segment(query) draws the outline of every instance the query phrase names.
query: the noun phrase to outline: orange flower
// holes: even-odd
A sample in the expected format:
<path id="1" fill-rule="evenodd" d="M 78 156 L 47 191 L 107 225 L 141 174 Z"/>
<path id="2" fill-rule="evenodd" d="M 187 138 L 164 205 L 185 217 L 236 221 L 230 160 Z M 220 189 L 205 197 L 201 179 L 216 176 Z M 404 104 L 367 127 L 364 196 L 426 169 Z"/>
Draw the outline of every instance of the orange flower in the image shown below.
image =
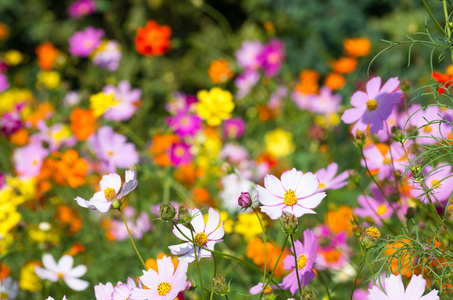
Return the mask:
<path id="1" fill-rule="evenodd" d="M 2 280 L 7 277 L 10 273 L 10 269 L 6 264 L 2 262 L 1 264 L 0 262 L 0 280 Z"/>
<path id="2" fill-rule="evenodd" d="M 149 152 L 154 158 L 156 165 L 161 166 L 171 166 L 171 163 L 169 153 L 171 145 L 179 141 L 179 139 L 176 135 L 172 134 L 164 134 L 160 135 L 158 134 L 153 137 L 151 145 L 148 150 Z"/>
<path id="3" fill-rule="evenodd" d="M 3 23 L 0 23 L 0 40 L 5 40 L 9 35 L 9 31 L 10 33 L 9 27 Z"/>
<path id="4" fill-rule="evenodd" d="M 270 169 L 274 168 L 277 164 L 278 162 L 277 158 L 270 154 L 265 152 L 263 152 L 257 157 L 256 162 L 257 164 L 266 163 L 268 163 L 267 164 L 269 168 Z"/>
<path id="5" fill-rule="evenodd" d="M 246 252 L 246 256 L 251 259 L 252 259 L 254 263 L 262 269 L 264 269 L 265 255 L 264 244 L 260 238 L 256 238 L 247 244 Z M 269 270 L 273 270 L 274 267 L 281 250 L 283 250 L 279 247 L 275 246 L 272 243 L 268 242 L 266 243 L 267 253 L 267 261 L 266 266 Z M 278 277 L 281 277 L 285 271 L 284 272 L 283 265 L 283 259 L 291 253 L 286 249 L 284 249 L 280 260 L 277 265 L 274 275 Z"/>
<path id="6" fill-rule="evenodd" d="M 37 46 L 35 51 L 37 55 L 37 63 L 42 69 L 46 71 L 50 71 L 51 70 L 59 55 L 59 53 L 58 49 L 54 47 L 54 45 L 50 42 L 46 42 L 42 44 L 38 46 Z"/>
<path id="7" fill-rule="evenodd" d="M 371 43 L 368 39 L 363 37 L 364 38 L 357 38 L 345 39 L 343 42 L 344 51 L 346 55 L 354 57 L 361 57 L 368 56 L 370 52 L 371 47 Z"/>
<path id="8" fill-rule="evenodd" d="M 214 84 L 218 84 L 223 83 L 228 81 L 232 78 L 234 74 L 233 72 L 229 66 L 229 64 L 227 60 L 223 58 L 220 58 L 222 59 L 212 61 L 208 70 L 208 72 L 210 79 Z"/>
<path id="9" fill-rule="evenodd" d="M 197 207 L 205 206 L 209 206 L 213 207 L 216 205 L 210 197 L 209 191 L 205 188 L 197 187 L 195 188 L 194 188 L 192 192 L 194 197 L 193 200 Z"/>
<path id="10" fill-rule="evenodd" d="M 20 129 L 12 134 L 9 138 L 12 144 L 18 146 L 25 146 L 28 140 L 28 132 L 27 130 L 23 128 L 24 129 Z"/>
<path id="11" fill-rule="evenodd" d="M 82 220 L 80 215 L 77 210 L 64 205 L 59 205 L 58 208 L 57 213 L 57 217 L 64 225 L 69 227 L 69 231 L 68 231 L 70 235 L 73 235 L 80 231 L 82 224 Z"/>
<path id="12" fill-rule="evenodd" d="M 71 129 L 74 133 L 76 137 L 79 141 L 84 141 L 88 139 L 95 130 L 96 121 L 95 123 L 96 118 L 93 112 L 93 110 L 89 109 L 85 109 L 75 108 L 71 113 L 70 117 L 71 123 Z"/>
<path id="13" fill-rule="evenodd" d="M 54 110 L 54 109 L 53 105 L 48 102 L 43 102 L 38 105 L 38 107 L 35 112 L 34 112 L 27 118 L 27 122 L 31 123 L 36 129 L 37 124 L 39 121 L 47 118 L 51 115 Z"/>
<path id="14" fill-rule="evenodd" d="M 345 78 L 341 75 L 337 73 L 331 72 L 333 73 L 328 74 L 325 79 L 324 84 L 328 87 L 333 91 L 338 90 L 344 87 L 345 83 L 346 83 Z"/>
<path id="15" fill-rule="evenodd" d="M 308 69 L 300 72 L 299 76 L 300 82 L 296 87 L 296 90 L 303 94 L 316 94 L 318 91 L 319 87 L 318 83 L 320 76 L 320 75 L 317 71 Z"/>
<path id="16" fill-rule="evenodd" d="M 79 158 L 78 152 L 73 149 L 69 149 L 61 156 L 61 160 L 55 162 L 55 170 L 54 177 L 56 182 L 62 185 L 66 183 L 72 188 L 78 187 L 84 184 L 86 177 L 88 169 L 88 164 L 84 158 Z"/>
<path id="17" fill-rule="evenodd" d="M 350 219 L 351 219 L 353 214 L 353 210 L 349 206 L 345 205 L 343 205 L 336 211 L 329 211 L 327 214 L 327 225 L 332 232 L 336 234 L 337 234 L 346 230 L 347 230 L 349 234 L 351 234 L 352 226 L 351 228 Z"/>
<path id="18" fill-rule="evenodd" d="M 338 73 L 343 74 L 349 74 L 355 71 L 355 70 L 357 66 L 357 61 L 355 58 L 349 57 L 341 57 L 336 61 L 334 62 L 333 66 L 333 70 Z"/>
<path id="19" fill-rule="evenodd" d="M 393 243 L 388 244 L 389 249 L 385 250 L 384 255 L 388 256 L 388 260 L 390 271 L 394 274 L 401 274 L 406 277 L 411 277 L 414 270 L 411 269 L 411 254 L 409 249 L 410 247 L 410 240 L 406 239 L 401 239 L 400 241 Z"/>
<path id="20" fill-rule="evenodd" d="M 76 254 L 84 252 L 86 249 L 83 244 L 82 244 L 78 242 L 71 247 L 70 251 L 65 254 L 67 254 L 73 256 L 77 255 Z"/>
<path id="21" fill-rule="evenodd" d="M 135 48 L 138 53 L 146 56 L 161 55 L 165 54 L 169 50 L 170 46 L 170 38 L 172 31 L 170 27 L 166 25 L 160 27 L 156 21 L 151 20 L 147 22 L 145 27 L 138 27 L 135 39 Z"/>
<path id="22" fill-rule="evenodd" d="M 442 84 L 446 88 L 440 87 L 437 90 L 438 93 L 443 93 L 447 90 L 444 89 L 447 88 L 448 89 L 452 84 L 453 86 L 453 65 L 449 65 L 446 70 L 446 74 L 444 74 L 437 72 L 433 72 L 433 79 L 438 82 Z"/>
<path id="23" fill-rule="evenodd" d="M 190 162 L 192 163 L 190 163 L 186 165 L 182 165 L 175 171 L 174 175 L 177 180 L 184 185 L 189 186 L 190 186 L 196 183 L 197 179 L 201 177 L 204 173 L 203 169 L 199 168 L 196 168 L 194 163 Z"/>
<path id="24" fill-rule="evenodd" d="M 265 104 L 257 104 L 256 108 L 258 112 L 258 118 L 262 121 L 267 121 L 276 119 L 278 116 L 279 110 L 277 109 L 271 109 Z"/>

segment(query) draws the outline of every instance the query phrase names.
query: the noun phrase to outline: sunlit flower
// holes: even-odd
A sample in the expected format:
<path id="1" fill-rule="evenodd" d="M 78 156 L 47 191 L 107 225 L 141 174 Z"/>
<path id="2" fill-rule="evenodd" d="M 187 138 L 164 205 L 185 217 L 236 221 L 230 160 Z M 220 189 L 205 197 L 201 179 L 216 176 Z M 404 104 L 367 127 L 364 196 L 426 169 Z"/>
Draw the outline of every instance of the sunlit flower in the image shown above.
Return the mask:
<path id="1" fill-rule="evenodd" d="M 78 19 L 86 15 L 94 14 L 95 10 L 95 2 L 92 0 L 79 0 L 74 2 L 70 5 L 68 9 L 68 13 L 72 18 L 77 19 Z"/>
<path id="2" fill-rule="evenodd" d="M 178 293 L 185 290 L 187 286 L 187 276 L 188 262 L 180 261 L 176 270 L 176 272 L 171 257 L 165 257 L 157 260 L 158 272 L 152 269 L 143 272 L 143 274 L 140 278 L 140 280 L 148 289 L 135 288 L 129 298 L 131 300 L 157 299 L 158 300 L 174 300 Z"/>
<path id="3" fill-rule="evenodd" d="M 319 191 L 323 191 L 331 189 L 332 190 L 339 189 L 347 185 L 348 183 L 349 172 L 346 170 L 341 173 L 335 177 L 338 170 L 338 163 L 332 163 L 325 169 L 321 169 L 316 172 L 316 175 L 320 183 L 319 186 Z"/>
<path id="4" fill-rule="evenodd" d="M 137 109 L 137 105 L 140 100 L 141 96 L 141 90 L 137 88 L 132 90 L 130 83 L 127 81 L 120 81 L 116 87 L 112 85 L 108 85 L 104 87 L 103 92 L 106 95 L 113 95 L 113 103 L 108 107 L 104 113 L 103 117 L 108 120 L 120 121 L 127 120 L 132 117 Z"/>
<path id="5" fill-rule="evenodd" d="M 168 247 L 173 255 L 178 255 L 181 262 L 185 262 L 192 263 L 195 259 L 194 244 L 185 237 L 192 238 L 192 233 L 196 243 L 211 250 L 214 250 L 215 243 L 223 241 L 224 232 L 223 223 L 220 223 L 220 216 L 219 212 L 212 208 L 209 208 L 209 217 L 206 224 L 200 211 L 200 210 L 194 208 L 190 211 L 192 218 L 190 224 L 193 226 L 194 232 L 181 224 L 174 225 L 173 232 L 176 237 L 186 242 L 181 244 L 170 246 Z M 195 246 L 195 250 L 197 251 L 197 257 L 199 261 L 203 257 L 210 257 L 213 255 L 208 251 Z"/>
<path id="6" fill-rule="evenodd" d="M 101 44 L 101 39 L 104 35 L 104 31 L 101 29 L 96 29 L 90 26 L 84 29 L 86 30 L 76 32 L 69 40 L 69 50 L 72 55 L 77 56 L 83 57 L 87 57 Z"/>
<path id="7" fill-rule="evenodd" d="M 134 190 L 138 185 L 136 169 L 135 171 L 126 170 L 125 177 L 125 181 L 122 185 L 121 177 L 115 173 L 102 176 L 102 179 L 99 184 L 100 186 L 100 191 L 94 194 L 92 198 L 88 201 L 80 197 L 74 198 L 81 207 L 90 208 L 105 213 L 111 208 L 115 201 L 120 200 Z"/>
<path id="8" fill-rule="evenodd" d="M 420 275 L 413 275 L 409 284 L 405 290 L 401 275 L 394 276 L 396 275 L 391 274 L 390 277 L 384 279 L 385 284 L 385 288 L 383 290 L 380 286 L 380 284 L 374 285 L 369 291 L 368 300 L 439 300 L 438 290 L 434 289 L 430 292 L 424 296 L 423 295 L 426 288 L 426 280 Z"/>
<path id="9" fill-rule="evenodd" d="M 169 51 L 171 43 L 170 39 L 172 32 L 171 28 L 167 25 L 159 26 L 157 22 L 152 20 L 148 20 L 145 27 L 138 27 L 135 39 L 135 48 L 138 53 L 147 56 L 162 55 Z"/>
<path id="10" fill-rule="evenodd" d="M 222 120 L 229 119 L 233 110 L 235 106 L 231 92 L 217 88 L 212 88 L 209 92 L 206 90 L 199 91 L 197 95 L 199 102 L 197 105 L 197 112 L 200 117 L 205 120 L 211 126 L 217 126 L 221 124 Z"/>
<path id="11" fill-rule="evenodd" d="M 217 60 L 212 61 L 209 67 L 208 72 L 211 81 L 215 84 L 220 84 L 228 81 L 232 78 L 234 74 L 230 67 L 228 62 L 226 59 L 222 58 Z"/>
<path id="12" fill-rule="evenodd" d="M 319 192 L 319 181 L 316 176 L 310 172 L 304 174 L 294 168 L 292 170 L 286 171 L 281 175 L 281 182 L 277 177 L 267 174 L 264 179 L 265 188 L 257 184 L 258 199 L 262 205 L 261 209 L 264 213 L 268 214 L 270 218 L 276 220 L 285 212 L 293 214 L 298 218 L 305 214 L 317 214 L 312 209 L 317 207 L 326 195 L 326 192 Z"/>
<path id="13" fill-rule="evenodd" d="M 101 45 L 92 53 L 92 60 L 94 64 L 98 66 L 102 69 L 105 69 L 110 71 L 114 71 L 118 68 L 122 55 L 120 50 L 120 46 L 118 42 L 113 40 L 105 40 L 107 41 L 102 41 Z"/>
<path id="14" fill-rule="evenodd" d="M 72 289 L 76 291 L 83 291 L 88 287 L 89 283 L 85 281 L 78 279 L 85 274 L 87 270 L 86 266 L 80 265 L 74 268 L 73 267 L 74 260 L 72 256 L 66 255 L 62 256 L 62 257 L 57 264 L 54 258 L 51 254 L 45 254 L 43 257 L 43 264 L 44 268 L 36 266 L 35 269 L 36 274 L 42 279 L 46 279 L 51 281 L 56 282 L 61 279 Z"/>
<path id="15" fill-rule="evenodd" d="M 284 157 L 290 154 L 295 151 L 295 146 L 293 142 L 293 137 L 291 133 L 279 128 L 269 132 L 265 134 L 265 148 L 267 152 L 276 157 Z"/>
<path id="16" fill-rule="evenodd" d="M 370 40 L 364 37 L 360 38 L 355 38 L 345 39 L 343 42 L 343 47 L 345 54 L 350 56 L 357 57 L 361 57 L 368 56 L 370 52 L 371 48 L 371 44 Z"/>

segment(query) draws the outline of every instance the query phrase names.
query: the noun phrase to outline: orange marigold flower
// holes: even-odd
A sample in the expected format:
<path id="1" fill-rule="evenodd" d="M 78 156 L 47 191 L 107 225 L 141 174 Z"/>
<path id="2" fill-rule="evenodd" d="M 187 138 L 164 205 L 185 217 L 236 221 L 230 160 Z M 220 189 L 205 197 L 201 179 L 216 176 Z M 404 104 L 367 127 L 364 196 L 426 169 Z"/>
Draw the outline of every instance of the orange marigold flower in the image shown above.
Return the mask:
<path id="1" fill-rule="evenodd" d="M 95 130 L 96 120 L 93 110 L 89 109 L 85 109 L 75 108 L 71 113 L 70 117 L 71 123 L 71 129 L 74 133 L 76 137 L 79 141 L 84 141 L 88 139 Z"/>
<path id="2" fill-rule="evenodd" d="M 355 70 L 357 66 L 357 61 L 355 58 L 349 57 L 341 57 L 336 61 L 334 62 L 333 66 L 333 70 L 338 73 L 343 74 L 349 74 L 355 71 Z"/>
<path id="3" fill-rule="evenodd" d="M 9 31 L 10 33 L 9 27 L 3 23 L 0 23 L 0 40 L 5 40 L 9 35 Z"/>
<path id="4" fill-rule="evenodd" d="M 65 253 L 72 256 L 75 256 L 76 254 L 84 252 L 86 249 L 84 245 L 82 243 L 76 242 L 71 248 L 69 252 Z"/>
<path id="5" fill-rule="evenodd" d="M 7 264 L 3 262 L 1 263 L 0 264 L 0 280 L 2 280 L 7 277 L 10 273 L 10 268 L 6 265 Z"/>
<path id="6" fill-rule="evenodd" d="M 60 52 L 58 50 L 51 42 L 46 42 L 42 44 L 38 46 L 37 46 L 35 51 L 37 55 L 37 63 L 42 69 L 46 71 L 50 71 L 54 65 L 58 57 Z"/>
<path id="7" fill-rule="evenodd" d="M 324 84 L 328 87 L 333 91 L 343 88 L 346 82 L 345 78 L 341 75 L 337 73 L 331 72 L 333 73 L 328 74 L 325 79 Z"/>
<path id="8" fill-rule="evenodd" d="M 371 44 L 370 40 L 364 37 L 362 38 L 357 38 L 345 39 L 343 42 L 344 51 L 346 55 L 354 57 L 361 57 L 368 56 L 370 52 L 371 48 Z"/>
<path id="9" fill-rule="evenodd" d="M 209 191 L 205 188 L 197 187 L 195 188 L 194 188 L 192 192 L 194 197 L 193 200 L 195 205 L 199 207 L 202 206 L 209 206 L 213 207 L 216 205 L 210 197 Z"/>
<path id="10" fill-rule="evenodd" d="M 229 64 L 227 60 L 223 58 L 220 59 L 212 61 L 208 70 L 208 72 L 210 79 L 214 84 L 218 84 L 223 83 L 228 81 L 232 78 L 234 74 L 233 72 L 229 66 Z"/>
<path id="11" fill-rule="evenodd" d="M 296 90 L 303 94 L 316 94 L 318 91 L 319 87 L 318 83 L 320 76 L 320 75 L 317 71 L 308 69 L 300 72 L 299 76 L 300 82 L 296 87 Z"/>
<path id="12" fill-rule="evenodd" d="M 9 138 L 12 144 L 20 147 L 23 146 L 25 146 L 28 140 L 28 131 L 24 128 L 22 128 L 12 134 Z"/>
<path id="13" fill-rule="evenodd" d="M 184 185 L 189 186 L 195 184 L 198 179 L 199 178 L 203 175 L 204 171 L 200 168 L 196 168 L 194 163 L 192 162 L 186 165 L 182 165 L 175 171 L 174 175 L 177 180 Z"/>
<path id="14" fill-rule="evenodd" d="M 158 269 L 157 260 L 153 258 L 150 258 L 145 261 L 145 265 L 147 269 L 148 270 L 152 269 L 157 272 L 158 272 Z M 179 263 L 178 259 L 172 256 L 171 258 L 175 269 L 176 269 Z M 160 253 L 157 255 L 157 259 L 161 259 L 165 256 L 169 257 L 167 256 L 170 256 L 164 253 Z"/>
<path id="15" fill-rule="evenodd" d="M 441 84 L 446 87 L 439 87 L 437 90 L 438 93 L 443 93 L 447 90 L 444 88 L 448 88 L 447 89 L 452 85 L 453 85 L 453 65 L 449 65 L 446 70 L 446 74 L 444 74 L 437 72 L 433 72 L 433 79 Z"/>
<path id="16" fill-rule="evenodd" d="M 254 263 L 262 269 L 264 269 L 265 253 L 264 244 L 260 238 L 256 238 L 247 244 L 246 252 L 246 256 L 251 259 L 252 259 Z M 270 242 L 266 242 L 267 254 L 267 260 L 266 267 L 273 270 L 278 257 L 282 249 L 280 247 L 276 246 Z M 291 253 L 286 249 L 284 249 L 280 260 L 276 267 L 274 275 L 280 277 L 284 274 L 283 263 L 283 259 Z"/>
<path id="17" fill-rule="evenodd" d="M 55 174 L 54 178 L 58 178 L 57 183 L 63 184 L 67 183 L 71 188 L 75 188 L 80 186 L 84 184 L 86 177 L 88 169 L 88 164 L 84 158 L 79 158 L 78 152 L 73 149 L 69 149 L 61 156 L 61 160 L 55 162 Z"/>
<path id="18" fill-rule="evenodd" d="M 327 214 L 327 225 L 332 232 L 336 234 L 347 230 L 349 234 L 351 234 L 352 226 L 351 228 L 350 219 L 351 219 L 353 215 L 353 211 L 350 206 L 344 205 L 343 205 L 336 211 L 329 211 Z"/>
<path id="19" fill-rule="evenodd" d="M 57 219 L 59 219 L 64 225 L 69 227 L 69 231 L 68 231 L 70 235 L 73 235 L 80 231 L 81 228 L 83 223 L 80 215 L 77 210 L 64 205 L 59 205 L 57 211 Z"/>
<path id="20" fill-rule="evenodd" d="M 37 109 L 25 120 L 30 123 L 31 123 L 32 126 L 36 128 L 38 122 L 47 118 L 51 115 L 54 110 L 54 109 L 53 105 L 48 102 L 44 102 L 39 104 Z"/>
<path id="21" fill-rule="evenodd" d="M 179 138 L 173 134 L 164 134 L 160 135 L 158 134 L 153 137 L 151 145 L 148 150 L 149 152 L 154 158 L 156 165 L 161 166 L 171 166 L 170 155 L 170 149 L 172 144 L 178 142 Z"/>
<path id="22" fill-rule="evenodd" d="M 152 20 L 148 20 L 145 27 L 138 27 L 135 39 L 135 48 L 138 53 L 147 56 L 162 55 L 169 51 L 171 43 L 170 38 L 172 31 L 170 27 L 166 25 L 160 27 L 157 22 Z"/>
<path id="23" fill-rule="evenodd" d="M 401 274 L 406 277 L 412 277 L 413 271 L 417 271 L 412 269 L 410 265 L 416 265 L 412 262 L 411 264 L 411 255 L 410 250 L 411 244 L 410 240 L 406 239 L 402 239 L 394 243 L 389 243 L 388 246 L 389 247 L 384 253 L 388 258 L 388 262 L 390 270 L 393 274 Z"/>

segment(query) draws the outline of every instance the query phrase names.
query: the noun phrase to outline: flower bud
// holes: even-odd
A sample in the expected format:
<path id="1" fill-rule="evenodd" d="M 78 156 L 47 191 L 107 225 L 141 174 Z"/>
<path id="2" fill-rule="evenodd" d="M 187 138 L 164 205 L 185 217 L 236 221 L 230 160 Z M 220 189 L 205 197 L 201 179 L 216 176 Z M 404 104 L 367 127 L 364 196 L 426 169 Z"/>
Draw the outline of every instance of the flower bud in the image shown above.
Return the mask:
<path id="1" fill-rule="evenodd" d="M 120 208 L 122 204 L 121 199 L 113 199 L 112 202 L 112 208 L 114 209 L 118 209 Z"/>
<path id="2" fill-rule="evenodd" d="M 284 213 L 280 219 L 281 221 L 282 230 L 286 233 L 289 234 L 291 234 L 297 231 L 298 227 L 298 221 L 295 215 L 293 214 L 288 213 Z"/>
<path id="3" fill-rule="evenodd" d="M 181 223 L 186 223 L 191 221 L 191 216 L 189 212 L 185 206 L 181 205 L 178 210 L 178 217 Z"/>
<path id="4" fill-rule="evenodd" d="M 171 221 L 175 218 L 176 214 L 176 210 L 174 206 L 170 203 L 162 203 L 160 206 L 159 213 L 162 219 L 166 221 Z"/>
<path id="5" fill-rule="evenodd" d="M 349 176 L 348 181 L 354 184 L 358 185 L 360 181 L 360 177 L 357 171 L 356 170 L 350 169 L 349 171 L 348 169 Z"/>
<path id="6" fill-rule="evenodd" d="M 446 216 L 448 221 L 453 222 L 453 204 L 450 204 L 448 208 L 447 209 L 447 214 Z"/>
<path id="7" fill-rule="evenodd" d="M 308 287 L 306 287 L 302 290 L 301 295 L 301 299 L 304 300 L 315 300 L 316 298 L 314 294 L 313 290 Z"/>
<path id="8" fill-rule="evenodd" d="M 223 276 L 219 276 L 213 279 L 213 284 L 214 292 L 219 295 L 221 296 L 225 296 L 230 290 L 230 287 L 228 283 L 227 285 L 225 279 Z"/>
<path id="9" fill-rule="evenodd" d="M 363 148 L 365 146 L 366 142 L 366 132 L 360 130 L 356 130 L 355 134 L 354 142 L 359 148 Z"/>
<path id="10" fill-rule="evenodd" d="M 361 238 L 361 242 L 365 245 L 366 248 L 370 248 L 374 247 L 381 236 L 381 234 L 379 230 L 375 227 L 368 227 L 363 233 Z"/>
<path id="11" fill-rule="evenodd" d="M 251 195 L 247 192 L 241 192 L 241 194 L 238 199 L 238 202 L 239 206 L 245 209 L 249 207 L 250 206 L 252 202 L 251 199 Z"/>
<path id="12" fill-rule="evenodd" d="M 394 125 L 391 129 L 392 139 L 397 142 L 399 142 L 404 141 L 406 137 L 404 133 L 403 133 L 401 129 L 395 126 Z"/>

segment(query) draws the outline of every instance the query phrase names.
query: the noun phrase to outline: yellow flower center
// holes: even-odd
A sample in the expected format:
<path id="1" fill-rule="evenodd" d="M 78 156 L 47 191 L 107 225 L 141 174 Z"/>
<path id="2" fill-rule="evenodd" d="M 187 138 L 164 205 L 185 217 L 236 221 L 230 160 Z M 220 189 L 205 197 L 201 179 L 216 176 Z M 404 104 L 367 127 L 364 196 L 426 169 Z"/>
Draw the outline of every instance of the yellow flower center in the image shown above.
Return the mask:
<path id="1" fill-rule="evenodd" d="M 435 179 L 431 181 L 431 185 L 433 189 L 434 188 L 440 187 L 441 183 L 439 183 L 439 180 Z"/>
<path id="2" fill-rule="evenodd" d="M 376 100 L 372 99 L 371 99 L 367 101 L 366 106 L 367 104 L 367 108 L 369 111 L 373 111 L 377 108 L 378 102 Z"/>
<path id="3" fill-rule="evenodd" d="M 391 160 L 387 157 L 385 157 L 383 161 L 384 164 L 390 164 L 391 162 Z"/>
<path id="4" fill-rule="evenodd" d="M 370 227 L 366 229 L 366 234 L 372 239 L 376 241 L 377 240 L 381 237 L 381 234 L 379 230 L 375 227 Z"/>
<path id="5" fill-rule="evenodd" d="M 272 293 L 273 290 L 271 286 L 269 285 L 267 286 L 266 287 L 263 292 L 265 294 L 263 295 L 268 295 Z"/>
<path id="6" fill-rule="evenodd" d="M 387 212 L 387 207 L 383 204 L 382 204 L 378 207 L 377 212 L 377 213 L 380 217 L 381 216 Z"/>
<path id="7" fill-rule="evenodd" d="M 197 244 L 201 245 L 205 245 L 207 241 L 208 237 L 207 236 L 204 232 L 201 232 L 196 234 L 194 240 Z"/>
<path id="8" fill-rule="evenodd" d="M 108 153 L 106 153 L 110 156 L 113 156 L 114 154 L 114 152 L 112 151 L 108 151 Z"/>
<path id="9" fill-rule="evenodd" d="M 57 275 L 59 279 L 63 279 L 64 278 L 64 274 L 60 272 L 58 272 Z"/>
<path id="10" fill-rule="evenodd" d="M 172 286 L 167 282 L 161 282 L 158 286 L 157 290 L 159 295 L 162 296 L 163 296 L 167 295 L 169 291 L 170 291 Z"/>
<path id="11" fill-rule="evenodd" d="M 291 206 L 295 205 L 297 202 L 297 198 L 294 192 L 290 189 L 285 193 L 283 201 L 285 205 Z"/>
<path id="12" fill-rule="evenodd" d="M 325 184 L 324 183 L 320 183 L 319 185 L 319 189 L 321 189 L 325 187 Z"/>
<path id="13" fill-rule="evenodd" d="M 104 191 L 105 197 L 107 200 L 112 201 L 117 195 L 114 189 L 112 188 L 106 188 Z"/>
<path id="14" fill-rule="evenodd" d="M 307 257 L 305 255 L 301 254 L 302 255 L 299 255 L 298 259 L 297 268 L 301 270 L 302 269 L 306 266 L 307 261 Z"/>
<path id="15" fill-rule="evenodd" d="M 33 160 L 32 165 L 35 166 L 39 163 L 38 162 L 35 158 L 35 160 Z"/>
<path id="16" fill-rule="evenodd" d="M 427 125 L 424 127 L 424 131 L 427 132 L 431 132 L 432 130 L 432 129 L 431 125 Z"/>

